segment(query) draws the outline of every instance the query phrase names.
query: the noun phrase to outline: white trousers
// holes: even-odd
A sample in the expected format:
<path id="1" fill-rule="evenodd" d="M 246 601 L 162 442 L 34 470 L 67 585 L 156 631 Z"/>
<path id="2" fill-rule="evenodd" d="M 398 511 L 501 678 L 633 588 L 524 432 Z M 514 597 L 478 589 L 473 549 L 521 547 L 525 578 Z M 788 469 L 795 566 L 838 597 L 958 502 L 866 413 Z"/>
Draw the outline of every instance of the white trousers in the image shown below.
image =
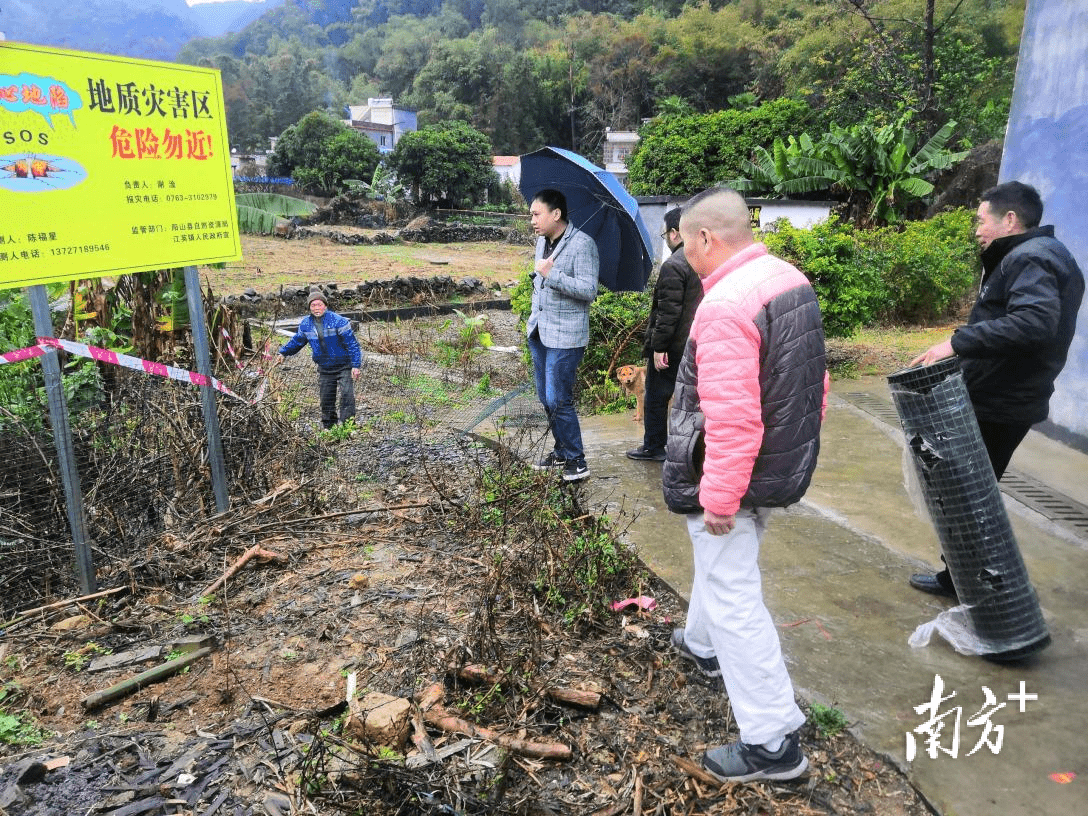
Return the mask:
<path id="1" fill-rule="evenodd" d="M 764 745 L 795 730 L 805 723 L 805 716 L 795 702 L 794 691 L 782 655 L 778 633 L 763 600 L 758 558 L 760 545 L 770 513 L 769 509 L 741 510 L 736 514 L 736 526 L 725 536 L 712 535 L 705 527 L 703 513 L 687 515 L 687 523 L 694 554 L 694 578 L 684 636 L 687 647 L 699 657 L 717 657 L 742 743 Z"/>

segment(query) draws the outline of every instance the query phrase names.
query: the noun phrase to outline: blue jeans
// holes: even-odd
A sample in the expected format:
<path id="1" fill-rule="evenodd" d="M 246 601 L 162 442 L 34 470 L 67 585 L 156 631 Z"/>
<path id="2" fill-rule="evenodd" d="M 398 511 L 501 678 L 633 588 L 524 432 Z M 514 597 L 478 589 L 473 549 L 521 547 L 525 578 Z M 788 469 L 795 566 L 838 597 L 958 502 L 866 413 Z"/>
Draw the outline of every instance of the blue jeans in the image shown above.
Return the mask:
<path id="1" fill-rule="evenodd" d="M 573 393 L 578 367 L 584 354 L 585 347 L 562 349 L 546 347 L 541 341 L 538 332 L 534 331 L 527 341 L 533 362 L 535 384 L 538 398 L 545 410 L 555 442 L 554 448 L 556 455 L 566 461 L 585 460 L 578 417 L 575 411 Z"/>

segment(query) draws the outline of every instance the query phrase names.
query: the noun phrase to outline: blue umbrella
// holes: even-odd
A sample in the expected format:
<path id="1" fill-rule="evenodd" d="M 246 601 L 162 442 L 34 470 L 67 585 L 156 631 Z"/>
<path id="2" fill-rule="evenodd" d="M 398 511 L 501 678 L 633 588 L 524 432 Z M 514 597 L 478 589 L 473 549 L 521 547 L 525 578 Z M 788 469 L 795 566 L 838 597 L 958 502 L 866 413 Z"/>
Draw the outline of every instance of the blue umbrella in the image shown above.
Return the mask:
<path id="1" fill-rule="evenodd" d="M 536 194 L 545 189 L 554 189 L 563 193 L 569 206 L 568 220 L 577 228 L 594 238 L 598 248 L 600 264 L 600 283 L 613 291 L 642 291 L 653 268 L 652 238 L 639 213 L 638 204 L 613 174 L 600 168 L 576 153 L 555 147 L 545 147 L 520 157 L 521 172 L 519 189 L 526 201 L 531 202 Z"/>

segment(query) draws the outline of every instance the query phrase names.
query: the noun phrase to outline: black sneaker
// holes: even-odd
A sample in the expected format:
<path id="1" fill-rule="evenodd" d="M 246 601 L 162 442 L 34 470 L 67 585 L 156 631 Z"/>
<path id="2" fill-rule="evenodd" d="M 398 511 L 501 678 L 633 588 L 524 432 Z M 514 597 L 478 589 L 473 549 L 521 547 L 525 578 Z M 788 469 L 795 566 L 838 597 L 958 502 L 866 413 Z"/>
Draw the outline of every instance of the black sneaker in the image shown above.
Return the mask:
<path id="1" fill-rule="evenodd" d="M 671 644 L 681 658 L 695 664 L 701 673 L 707 677 L 721 677 L 720 665 L 716 656 L 707 658 L 697 656 L 686 646 L 683 628 L 675 628 L 672 633 Z"/>
<path id="2" fill-rule="evenodd" d="M 808 762 L 801 749 L 797 731 L 787 735 L 778 751 L 770 752 L 763 746 L 736 742 L 707 751 L 702 760 L 702 767 L 715 778 L 723 782 L 744 782 L 762 780 L 791 780 L 800 776 L 808 769 Z"/>
<path id="3" fill-rule="evenodd" d="M 563 480 L 569 482 L 580 481 L 590 477 L 590 472 L 584 460 L 570 460 L 564 464 L 563 475 Z"/>
<path id="4" fill-rule="evenodd" d="M 560 456 L 553 450 L 545 457 L 532 465 L 533 469 L 539 471 L 548 470 L 559 467 L 564 467 L 566 464 L 566 460 Z"/>
<path id="5" fill-rule="evenodd" d="M 626 451 L 627 458 L 640 461 L 647 461 L 664 462 L 666 458 L 665 450 L 651 451 L 641 446 L 637 448 Z"/>

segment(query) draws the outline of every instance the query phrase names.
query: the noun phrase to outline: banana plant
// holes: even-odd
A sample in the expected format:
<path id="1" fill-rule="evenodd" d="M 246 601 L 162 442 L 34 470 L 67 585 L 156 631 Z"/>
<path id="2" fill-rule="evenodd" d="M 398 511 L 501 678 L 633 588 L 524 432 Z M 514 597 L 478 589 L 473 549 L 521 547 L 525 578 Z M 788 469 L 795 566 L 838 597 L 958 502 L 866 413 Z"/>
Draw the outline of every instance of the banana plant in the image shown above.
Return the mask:
<path id="1" fill-rule="evenodd" d="M 880 127 L 864 124 L 843 128 L 834 125 L 821 142 L 820 157 L 835 167 L 828 179 L 836 187 L 860 198 L 858 204 L 867 207 L 866 215 L 860 219 L 864 225 L 893 222 L 901 219 L 900 205 L 927 196 L 935 189 L 928 176 L 949 168 L 966 156 L 966 152 L 950 151 L 946 149 L 957 122 L 949 121 L 916 150 L 917 135 L 908 129 L 909 117 L 904 116 L 895 123 Z"/>
<path id="2" fill-rule="evenodd" d="M 242 233 L 274 235 L 276 226 L 295 216 L 305 216 L 310 214 L 317 208 L 314 204 L 294 197 L 271 193 L 246 193 L 236 195 L 239 228 Z"/>
<path id="3" fill-rule="evenodd" d="M 760 145 L 753 152 L 753 159 L 742 161 L 742 167 L 749 176 L 724 182 L 740 192 L 761 195 L 775 194 L 784 198 L 825 190 L 829 187 L 828 176 L 834 172 L 834 166 L 816 155 L 816 146 L 807 134 L 803 133 L 800 137 L 789 136 L 787 143 L 777 136 L 770 151 Z"/>
<path id="4" fill-rule="evenodd" d="M 868 124 L 855 125 L 848 128 L 834 125 L 816 143 L 806 134 L 775 139 L 771 151 L 759 146 L 742 166 L 748 176 L 724 182 L 743 193 L 788 197 L 826 191 L 828 195 L 844 194 L 850 209 L 858 213 L 856 219 L 864 226 L 901 220 L 901 204 L 930 195 L 934 186 L 926 176 L 950 168 L 967 154 L 945 149 L 957 125 L 950 121 L 916 150 L 917 136 L 908 129 L 909 117 L 904 117 L 895 123 L 879 127 Z"/>

